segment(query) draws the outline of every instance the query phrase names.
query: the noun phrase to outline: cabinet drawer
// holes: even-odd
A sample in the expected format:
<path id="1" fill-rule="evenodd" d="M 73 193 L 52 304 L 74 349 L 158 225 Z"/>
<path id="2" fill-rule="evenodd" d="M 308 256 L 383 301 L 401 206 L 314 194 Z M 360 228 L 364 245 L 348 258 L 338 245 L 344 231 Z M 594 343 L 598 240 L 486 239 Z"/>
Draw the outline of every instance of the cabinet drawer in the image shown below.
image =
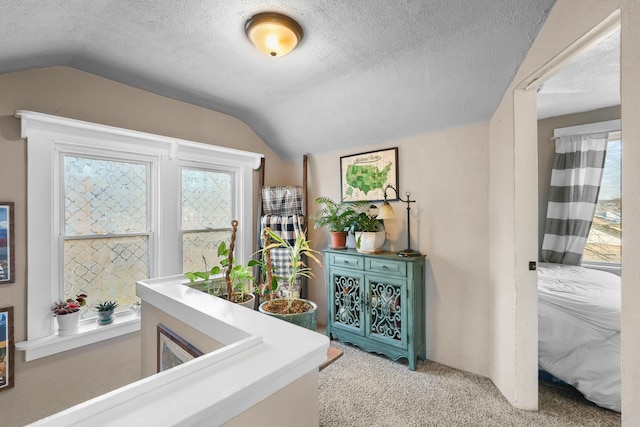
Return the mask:
<path id="1" fill-rule="evenodd" d="M 344 254 L 330 253 L 330 264 L 334 266 L 341 267 L 346 267 L 358 269 L 362 270 L 364 268 L 363 261 L 362 257 Z"/>
<path id="2" fill-rule="evenodd" d="M 401 276 L 406 276 L 406 263 L 401 261 L 395 261 L 387 259 L 377 259 L 373 257 L 369 258 L 366 258 L 366 264 L 365 269 L 369 271 L 381 273 L 390 274 Z"/>

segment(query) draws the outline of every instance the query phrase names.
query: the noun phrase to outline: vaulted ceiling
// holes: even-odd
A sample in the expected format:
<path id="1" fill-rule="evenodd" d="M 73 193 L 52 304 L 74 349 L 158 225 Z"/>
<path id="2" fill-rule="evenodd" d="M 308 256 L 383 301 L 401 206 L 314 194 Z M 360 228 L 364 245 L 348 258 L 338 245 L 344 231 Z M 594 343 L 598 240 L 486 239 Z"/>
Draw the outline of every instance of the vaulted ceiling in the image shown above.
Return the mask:
<path id="1" fill-rule="evenodd" d="M 19 0 L 0 3 L 0 73 L 52 66 L 67 66 L 93 73 L 119 82 L 232 115 L 245 122 L 285 160 L 306 153 L 317 153 L 378 143 L 397 138 L 489 120 L 556 0 L 193 0 Z M 245 20 L 263 11 L 281 12 L 297 20 L 304 29 L 304 38 L 297 49 L 283 58 L 270 58 L 258 52 L 243 33 Z"/>

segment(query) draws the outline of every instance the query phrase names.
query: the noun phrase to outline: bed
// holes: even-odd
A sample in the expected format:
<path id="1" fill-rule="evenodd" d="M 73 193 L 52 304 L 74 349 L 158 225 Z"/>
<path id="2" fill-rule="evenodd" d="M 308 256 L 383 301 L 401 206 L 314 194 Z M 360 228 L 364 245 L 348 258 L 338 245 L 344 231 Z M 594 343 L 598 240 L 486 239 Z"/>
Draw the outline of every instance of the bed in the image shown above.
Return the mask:
<path id="1" fill-rule="evenodd" d="M 538 358 L 539 368 L 579 390 L 587 399 L 600 406 L 616 411 L 621 412 L 620 329 L 621 295 L 620 288 L 620 277 L 611 273 L 582 267 L 557 264 L 540 263 L 538 270 L 538 295 L 539 339 Z"/>

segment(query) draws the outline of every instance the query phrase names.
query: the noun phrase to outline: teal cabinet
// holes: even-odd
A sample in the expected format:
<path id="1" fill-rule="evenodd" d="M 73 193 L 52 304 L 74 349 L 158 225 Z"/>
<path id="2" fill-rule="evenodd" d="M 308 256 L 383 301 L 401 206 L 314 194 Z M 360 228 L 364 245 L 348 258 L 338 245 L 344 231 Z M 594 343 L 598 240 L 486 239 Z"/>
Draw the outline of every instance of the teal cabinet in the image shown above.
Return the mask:
<path id="1" fill-rule="evenodd" d="M 356 345 L 366 351 L 379 353 L 395 360 L 402 358 L 408 358 L 409 369 L 415 370 L 417 359 L 426 359 L 424 297 L 425 257 L 402 258 L 391 252 L 371 255 L 359 253 L 353 250 L 329 250 L 324 250 L 327 292 L 327 321 L 326 332 L 329 337 Z"/>

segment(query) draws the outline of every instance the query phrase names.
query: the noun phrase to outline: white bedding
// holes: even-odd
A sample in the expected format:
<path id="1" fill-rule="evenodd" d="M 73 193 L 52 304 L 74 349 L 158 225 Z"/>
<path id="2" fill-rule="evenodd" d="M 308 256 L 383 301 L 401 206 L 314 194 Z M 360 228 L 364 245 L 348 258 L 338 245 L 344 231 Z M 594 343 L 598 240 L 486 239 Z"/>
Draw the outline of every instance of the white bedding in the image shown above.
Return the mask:
<path id="1" fill-rule="evenodd" d="M 601 406 L 620 412 L 621 408 L 620 391 L 621 378 L 620 367 L 620 310 L 621 304 L 620 277 L 603 271 L 568 265 L 541 263 L 538 269 L 539 363 L 540 368 L 578 389 L 587 399 Z"/>

